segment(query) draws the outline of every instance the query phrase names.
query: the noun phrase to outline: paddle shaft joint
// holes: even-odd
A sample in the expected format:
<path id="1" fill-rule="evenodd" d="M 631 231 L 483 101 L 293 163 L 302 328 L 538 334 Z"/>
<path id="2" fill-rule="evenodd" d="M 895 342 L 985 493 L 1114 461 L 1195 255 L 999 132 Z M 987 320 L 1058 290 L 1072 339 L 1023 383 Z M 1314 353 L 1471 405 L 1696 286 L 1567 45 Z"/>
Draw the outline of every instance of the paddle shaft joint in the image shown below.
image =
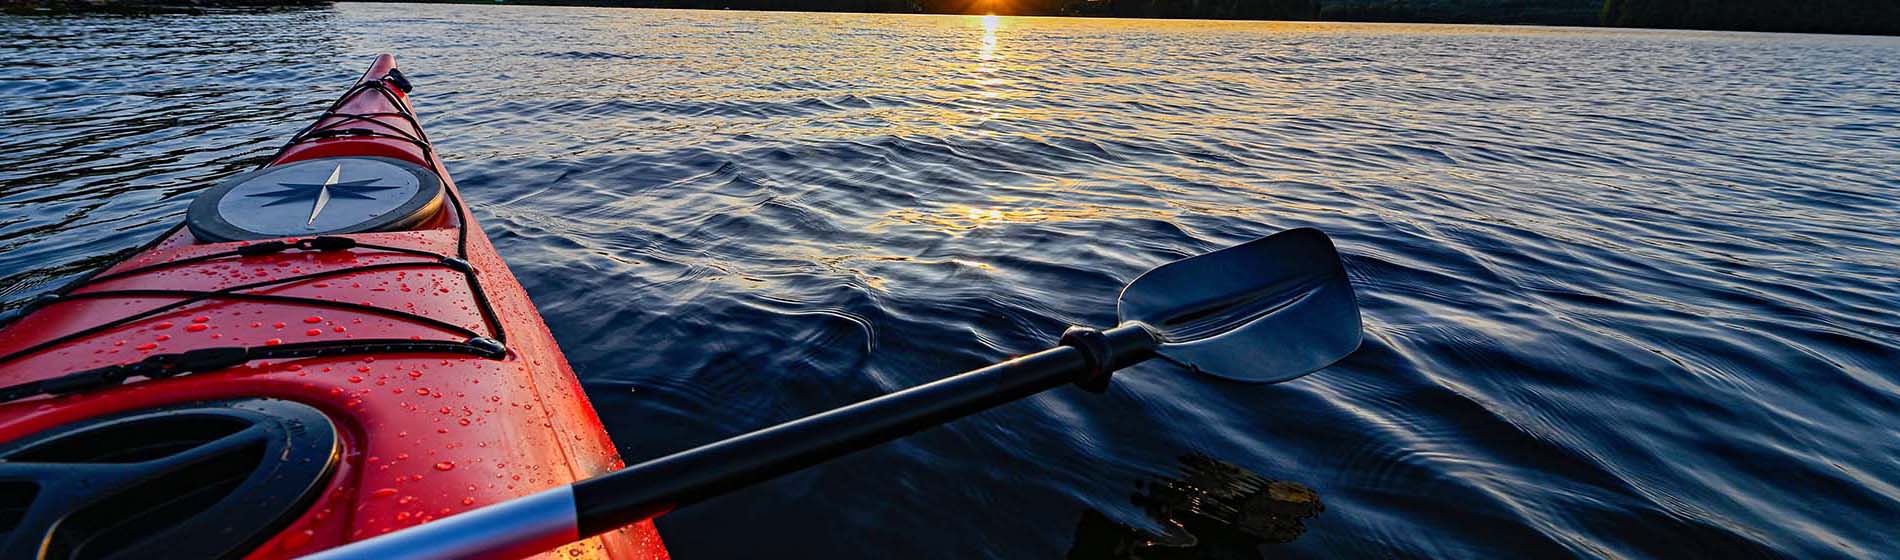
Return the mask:
<path id="1" fill-rule="evenodd" d="M 1158 338 L 1151 329 L 1138 322 L 1129 322 L 1108 331 L 1082 326 L 1071 326 L 1061 336 L 1059 345 L 1075 348 L 1083 352 L 1089 366 L 1088 370 L 1073 381 L 1077 386 L 1094 393 L 1106 392 L 1112 372 L 1146 359 L 1151 356 Z"/>

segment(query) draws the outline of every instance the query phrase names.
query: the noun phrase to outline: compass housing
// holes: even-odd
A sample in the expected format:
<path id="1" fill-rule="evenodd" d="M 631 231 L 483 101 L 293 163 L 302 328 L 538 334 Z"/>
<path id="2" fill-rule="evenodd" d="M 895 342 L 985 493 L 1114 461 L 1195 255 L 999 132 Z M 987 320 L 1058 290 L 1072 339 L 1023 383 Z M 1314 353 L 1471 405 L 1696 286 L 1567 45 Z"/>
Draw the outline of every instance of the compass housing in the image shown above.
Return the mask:
<path id="1" fill-rule="evenodd" d="M 435 215 L 443 206 L 444 192 L 440 178 L 428 169 L 405 161 L 380 157 L 339 157 L 308 160 L 265 168 L 233 177 L 197 196 L 187 213 L 187 225 L 201 241 L 218 242 L 400 230 L 415 226 Z"/>

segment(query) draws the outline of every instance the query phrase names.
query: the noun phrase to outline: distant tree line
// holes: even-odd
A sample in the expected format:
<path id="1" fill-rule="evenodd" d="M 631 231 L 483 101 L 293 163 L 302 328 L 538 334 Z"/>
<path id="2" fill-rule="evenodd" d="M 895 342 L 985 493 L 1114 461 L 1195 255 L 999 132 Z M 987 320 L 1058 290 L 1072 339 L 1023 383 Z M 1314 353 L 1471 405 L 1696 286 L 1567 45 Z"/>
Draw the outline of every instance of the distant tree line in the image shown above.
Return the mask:
<path id="1" fill-rule="evenodd" d="M 1327 0 L 1322 3 L 1319 19 L 1330 21 L 1432 23 L 1522 24 L 1588 26 L 1598 24 L 1601 0 Z"/>
<path id="2" fill-rule="evenodd" d="M 1900 0 L 1606 0 L 1602 8 L 1601 23 L 1608 26 L 1792 32 L 1843 33 L 1900 35 Z"/>
<path id="3" fill-rule="evenodd" d="M 1318 18 L 1320 0 L 546 0 L 550 2 L 638 7 L 680 7 L 755 10 L 881 12 L 961 14 L 1050 15 L 1094 15 L 1118 17 L 1307 20 Z M 522 0 L 526 3 L 541 3 L 545 0 Z"/>
<path id="4" fill-rule="evenodd" d="M 209 10 L 228 9 L 271 9 L 283 7 L 327 5 L 331 0 L 0 0 L 0 13 L 12 15 L 38 15 L 80 13 L 110 13 L 134 15 L 169 14 L 202 14 Z"/>
<path id="5" fill-rule="evenodd" d="M 1885 34 L 1900 35 L 1900 0 L 1322 0 L 1319 19 L 1331 21 L 1518 24 L 1671 28 L 1755 31 Z"/>
<path id="6" fill-rule="evenodd" d="M 1058 13 L 1077 15 L 1101 15 L 1115 17 L 1162 18 L 1237 19 L 1310 20 L 1318 18 L 1320 11 L 1319 0 L 1071 0 L 1060 5 Z"/>
<path id="7" fill-rule="evenodd" d="M 901 13 L 921 11 L 916 0 L 558 0 L 565 4 L 578 4 L 621 7 L 724 9 L 771 11 L 841 12 Z M 539 0 L 505 0 L 510 3 L 539 4 Z"/>

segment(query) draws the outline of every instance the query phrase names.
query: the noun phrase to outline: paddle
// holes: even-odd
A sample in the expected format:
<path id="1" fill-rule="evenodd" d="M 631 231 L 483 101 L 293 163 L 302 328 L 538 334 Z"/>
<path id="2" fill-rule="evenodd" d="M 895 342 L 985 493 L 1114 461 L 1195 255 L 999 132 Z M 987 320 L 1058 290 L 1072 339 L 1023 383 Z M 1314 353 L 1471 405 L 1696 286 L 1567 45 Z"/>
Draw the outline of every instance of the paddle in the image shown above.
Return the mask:
<path id="1" fill-rule="evenodd" d="M 638 464 L 612 473 L 321 552 L 310 559 L 519 557 L 537 553 L 879 444 L 1071 382 L 1097 392 L 1105 389 L 1112 372 L 1157 356 L 1193 371 L 1239 381 L 1266 383 L 1286 381 L 1327 366 L 1356 350 L 1363 335 L 1353 292 L 1331 241 L 1320 231 L 1304 227 L 1160 266 L 1143 274 L 1124 289 L 1119 304 L 1120 325 L 1106 330 L 1071 327 L 1056 347 L 880 397 Z"/>

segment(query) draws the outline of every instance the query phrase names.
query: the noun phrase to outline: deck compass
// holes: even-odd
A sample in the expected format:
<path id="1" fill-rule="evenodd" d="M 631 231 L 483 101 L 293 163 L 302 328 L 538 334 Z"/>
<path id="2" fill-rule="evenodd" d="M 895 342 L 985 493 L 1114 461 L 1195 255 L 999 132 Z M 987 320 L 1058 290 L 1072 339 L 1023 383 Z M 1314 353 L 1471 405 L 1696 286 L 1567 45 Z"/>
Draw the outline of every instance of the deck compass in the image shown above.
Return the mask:
<path id="1" fill-rule="evenodd" d="M 213 241 L 255 240 L 290 236 L 342 234 L 399 229 L 421 222 L 434 214 L 443 204 L 443 192 L 437 175 L 420 166 L 396 159 L 373 157 L 346 157 L 306 160 L 237 176 L 197 197 L 187 218 L 194 234 L 203 239 Z"/>

